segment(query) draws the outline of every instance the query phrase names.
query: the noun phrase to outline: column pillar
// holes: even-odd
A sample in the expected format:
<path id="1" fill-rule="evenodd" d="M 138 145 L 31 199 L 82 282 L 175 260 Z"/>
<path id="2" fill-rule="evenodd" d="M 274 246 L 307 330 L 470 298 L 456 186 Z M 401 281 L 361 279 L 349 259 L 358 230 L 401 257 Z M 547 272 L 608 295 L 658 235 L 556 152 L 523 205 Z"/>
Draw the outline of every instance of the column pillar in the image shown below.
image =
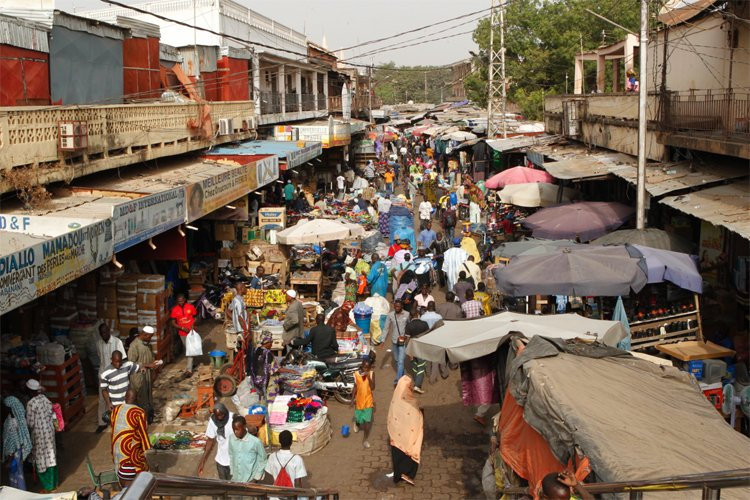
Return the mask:
<path id="1" fill-rule="evenodd" d="M 280 64 L 278 68 L 278 91 L 280 95 L 280 109 L 282 116 L 286 116 L 286 82 L 285 71 L 286 69 L 284 64 Z"/>
<path id="2" fill-rule="evenodd" d="M 314 110 L 316 111 L 320 111 L 319 107 L 318 96 L 319 92 L 318 87 L 318 73 L 313 71 L 312 76 L 313 74 L 312 86 L 312 90 L 314 97 Z"/>
<path id="3" fill-rule="evenodd" d="M 295 72 L 296 98 L 297 96 L 297 108 L 298 112 L 302 112 L 302 70 L 298 67 Z"/>
<path id="4" fill-rule="evenodd" d="M 261 83 L 261 73 L 259 56 L 257 54 L 253 54 L 251 62 L 252 70 L 251 88 L 252 92 L 251 94 L 255 105 L 255 115 L 259 116 L 265 112 L 262 108 L 262 103 L 261 96 L 262 92 Z"/>

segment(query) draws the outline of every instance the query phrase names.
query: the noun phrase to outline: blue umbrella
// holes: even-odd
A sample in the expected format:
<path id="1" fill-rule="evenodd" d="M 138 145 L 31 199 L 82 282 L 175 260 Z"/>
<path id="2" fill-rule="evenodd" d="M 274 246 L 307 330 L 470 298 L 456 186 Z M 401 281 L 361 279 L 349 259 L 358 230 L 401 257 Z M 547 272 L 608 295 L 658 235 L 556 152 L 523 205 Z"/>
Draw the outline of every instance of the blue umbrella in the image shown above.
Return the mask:
<path id="1" fill-rule="evenodd" d="M 618 342 L 617 347 L 622 350 L 631 351 L 631 334 L 629 326 L 629 322 L 626 313 L 622 299 L 619 295 L 612 317 L 612 321 L 620 321 L 622 324 L 626 333 L 625 338 Z"/>

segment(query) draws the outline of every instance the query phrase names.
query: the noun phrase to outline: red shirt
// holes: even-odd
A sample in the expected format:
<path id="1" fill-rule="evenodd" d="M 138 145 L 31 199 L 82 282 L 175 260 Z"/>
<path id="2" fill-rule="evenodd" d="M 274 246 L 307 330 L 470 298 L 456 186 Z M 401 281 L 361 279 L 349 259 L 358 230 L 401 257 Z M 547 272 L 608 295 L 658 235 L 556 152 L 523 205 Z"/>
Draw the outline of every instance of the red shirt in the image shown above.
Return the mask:
<path id="1" fill-rule="evenodd" d="M 186 303 L 182 306 L 176 305 L 172 308 L 170 316 L 174 320 L 178 327 L 187 329 L 189 331 L 178 330 L 179 335 L 186 336 L 193 327 L 197 313 L 195 307 L 188 303 Z"/>
<path id="2" fill-rule="evenodd" d="M 389 257 L 393 257 L 397 251 L 401 250 L 402 248 L 400 244 L 393 243 L 395 244 L 391 245 L 388 251 L 388 255 Z"/>

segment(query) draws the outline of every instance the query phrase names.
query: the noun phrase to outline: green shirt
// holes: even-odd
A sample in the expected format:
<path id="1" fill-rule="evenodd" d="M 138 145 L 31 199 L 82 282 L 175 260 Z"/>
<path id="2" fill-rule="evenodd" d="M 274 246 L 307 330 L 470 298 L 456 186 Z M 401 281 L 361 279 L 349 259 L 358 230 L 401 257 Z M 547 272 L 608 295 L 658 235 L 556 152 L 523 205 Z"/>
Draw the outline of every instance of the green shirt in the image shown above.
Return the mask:
<path id="1" fill-rule="evenodd" d="M 231 478 L 232 482 L 239 482 L 246 483 L 255 480 L 262 479 L 267 461 L 267 456 L 262 443 L 258 438 L 248 432 L 241 441 L 233 433 L 229 438 L 229 447 Z"/>
<path id="2" fill-rule="evenodd" d="M 295 191 L 295 187 L 290 183 L 289 183 L 284 186 L 284 195 L 286 200 L 289 201 L 293 200 L 293 196 Z"/>

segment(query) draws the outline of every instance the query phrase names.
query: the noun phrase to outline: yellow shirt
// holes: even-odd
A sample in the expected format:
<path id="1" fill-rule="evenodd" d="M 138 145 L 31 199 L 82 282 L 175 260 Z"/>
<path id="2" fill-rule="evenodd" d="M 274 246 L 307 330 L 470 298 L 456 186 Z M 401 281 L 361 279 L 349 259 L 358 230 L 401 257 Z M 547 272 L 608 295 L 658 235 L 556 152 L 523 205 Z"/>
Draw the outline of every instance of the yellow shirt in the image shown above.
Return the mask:
<path id="1" fill-rule="evenodd" d="M 474 299 L 481 302 L 483 308 L 484 316 L 488 316 L 492 313 L 490 305 L 490 296 L 485 292 L 478 291 L 474 293 Z"/>
<path id="2" fill-rule="evenodd" d="M 356 410 L 363 410 L 374 406 L 372 390 L 370 386 L 369 376 L 363 377 L 358 370 L 354 375 L 356 383 L 355 406 Z"/>
<path id="3" fill-rule="evenodd" d="M 388 183 L 392 183 L 394 179 L 394 174 L 390 172 L 386 172 L 384 175 L 385 182 Z"/>

